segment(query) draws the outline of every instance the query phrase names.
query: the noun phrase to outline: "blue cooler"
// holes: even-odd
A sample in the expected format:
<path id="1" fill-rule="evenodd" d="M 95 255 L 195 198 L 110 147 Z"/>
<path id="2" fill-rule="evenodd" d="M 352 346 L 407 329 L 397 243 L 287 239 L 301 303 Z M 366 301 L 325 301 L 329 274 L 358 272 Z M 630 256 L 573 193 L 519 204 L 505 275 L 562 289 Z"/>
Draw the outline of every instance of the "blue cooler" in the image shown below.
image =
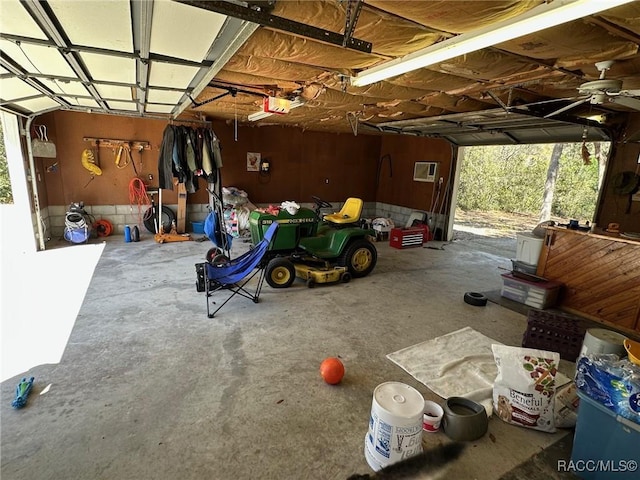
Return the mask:
<path id="1" fill-rule="evenodd" d="M 200 222 L 191 222 L 192 226 L 192 232 L 196 234 L 203 234 L 205 233 L 204 228 L 204 221 Z"/>
<path id="2" fill-rule="evenodd" d="M 583 479 L 637 480 L 640 476 L 640 425 L 617 414 L 589 397 L 581 391 L 577 391 L 580 401 L 571 459 L 573 473 Z M 635 470 L 631 462 L 635 461 Z"/>

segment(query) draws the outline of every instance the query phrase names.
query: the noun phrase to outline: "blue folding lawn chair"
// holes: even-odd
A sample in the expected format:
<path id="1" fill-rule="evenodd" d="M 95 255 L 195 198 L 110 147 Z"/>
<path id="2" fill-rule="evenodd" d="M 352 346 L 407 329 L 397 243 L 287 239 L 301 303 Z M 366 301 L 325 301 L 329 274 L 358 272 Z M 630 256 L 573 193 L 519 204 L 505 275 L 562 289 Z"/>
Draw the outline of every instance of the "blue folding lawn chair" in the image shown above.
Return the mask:
<path id="1" fill-rule="evenodd" d="M 235 296 L 239 295 L 258 303 L 260 294 L 264 280 L 264 273 L 267 262 L 265 257 L 279 224 L 275 222 L 270 225 L 261 241 L 250 250 L 236 259 L 228 260 L 223 262 L 210 260 L 204 263 L 196 264 L 197 282 L 197 291 L 206 293 L 207 309 L 208 318 L 213 318 L 215 314 Z M 231 293 L 213 312 L 211 305 L 217 303 L 210 298 L 216 293 L 224 290 Z M 244 286 L 257 275 L 259 275 L 255 290 L 251 291 Z"/>

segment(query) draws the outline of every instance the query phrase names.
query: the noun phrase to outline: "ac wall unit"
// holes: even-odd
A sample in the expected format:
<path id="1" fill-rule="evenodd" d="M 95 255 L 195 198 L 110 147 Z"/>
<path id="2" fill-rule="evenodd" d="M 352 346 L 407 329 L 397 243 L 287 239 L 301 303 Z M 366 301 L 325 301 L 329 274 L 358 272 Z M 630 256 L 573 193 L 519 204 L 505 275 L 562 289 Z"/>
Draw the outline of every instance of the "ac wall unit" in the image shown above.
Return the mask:
<path id="1" fill-rule="evenodd" d="M 437 171 L 438 162 L 415 162 L 414 169 L 414 173 L 413 180 L 421 182 L 435 182 Z"/>

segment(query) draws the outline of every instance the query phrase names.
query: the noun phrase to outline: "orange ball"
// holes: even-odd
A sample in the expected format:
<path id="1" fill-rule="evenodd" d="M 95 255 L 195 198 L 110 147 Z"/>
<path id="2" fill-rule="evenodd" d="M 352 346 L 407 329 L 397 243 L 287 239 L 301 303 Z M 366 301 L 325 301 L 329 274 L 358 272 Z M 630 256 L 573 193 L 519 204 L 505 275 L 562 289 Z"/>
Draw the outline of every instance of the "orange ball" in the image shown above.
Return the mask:
<path id="1" fill-rule="evenodd" d="M 333 357 L 329 357 L 322 361 L 320 368 L 320 373 L 324 381 L 329 384 L 334 385 L 340 383 L 345 373 L 345 369 L 343 364 L 339 358 Z"/>

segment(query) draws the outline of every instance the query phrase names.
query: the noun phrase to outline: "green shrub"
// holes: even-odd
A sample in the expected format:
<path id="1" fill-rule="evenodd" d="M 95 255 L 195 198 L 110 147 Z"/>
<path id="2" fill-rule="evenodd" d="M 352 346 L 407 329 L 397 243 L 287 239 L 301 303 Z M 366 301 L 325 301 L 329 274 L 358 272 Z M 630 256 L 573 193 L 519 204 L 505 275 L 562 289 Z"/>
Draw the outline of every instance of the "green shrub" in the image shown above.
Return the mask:
<path id="1" fill-rule="evenodd" d="M 4 141 L 4 137 L 1 122 L 0 125 L 0 204 L 8 204 L 13 203 L 12 189 L 9 174 Z"/>
<path id="2" fill-rule="evenodd" d="M 547 172 L 553 144 L 518 145 L 471 147 L 465 149 L 460 175 L 460 182 L 458 192 L 458 206 L 464 210 L 503 211 L 507 212 L 538 215 L 541 208 Z M 581 144 L 565 144 L 561 158 L 552 206 L 552 215 L 561 217 L 591 220 L 596 206 L 598 188 L 598 162 L 593 157 L 590 165 L 585 165 L 581 156 Z M 589 150 L 594 153 L 593 144 L 588 144 Z M 603 144 L 604 148 L 608 148 L 608 144 Z"/>

